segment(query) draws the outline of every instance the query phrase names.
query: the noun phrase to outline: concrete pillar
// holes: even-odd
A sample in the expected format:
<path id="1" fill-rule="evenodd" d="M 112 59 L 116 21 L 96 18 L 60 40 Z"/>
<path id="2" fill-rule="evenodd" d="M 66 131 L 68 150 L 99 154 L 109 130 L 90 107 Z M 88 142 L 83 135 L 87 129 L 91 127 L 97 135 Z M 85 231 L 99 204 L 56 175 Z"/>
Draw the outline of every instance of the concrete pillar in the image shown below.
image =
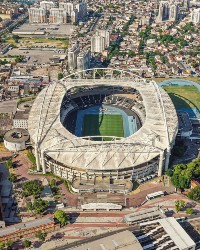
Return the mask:
<path id="1" fill-rule="evenodd" d="M 165 170 L 167 170 L 168 169 L 169 161 L 171 153 L 171 150 L 170 145 L 167 149 L 165 160 Z"/>
<path id="2" fill-rule="evenodd" d="M 162 174 L 163 165 L 164 153 L 162 150 L 160 153 L 159 165 L 158 172 L 158 176 L 161 176 Z"/>
<path id="3" fill-rule="evenodd" d="M 38 149 L 38 145 L 35 145 L 35 154 L 36 162 L 37 170 L 39 173 L 40 169 L 40 163 Z"/>
<path id="4" fill-rule="evenodd" d="M 42 151 L 41 156 L 42 162 L 42 166 L 43 174 L 46 174 L 46 169 L 44 157 L 44 151 Z"/>

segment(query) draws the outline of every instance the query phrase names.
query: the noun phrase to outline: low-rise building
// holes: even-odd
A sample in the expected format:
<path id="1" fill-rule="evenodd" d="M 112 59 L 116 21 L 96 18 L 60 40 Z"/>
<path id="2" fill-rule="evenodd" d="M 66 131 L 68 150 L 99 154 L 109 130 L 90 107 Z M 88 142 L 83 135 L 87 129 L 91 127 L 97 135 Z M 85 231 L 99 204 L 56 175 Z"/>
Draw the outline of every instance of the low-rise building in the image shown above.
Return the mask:
<path id="1" fill-rule="evenodd" d="M 21 111 L 16 111 L 16 112 L 13 118 L 13 127 L 15 128 L 19 128 L 28 129 L 28 119 L 30 110 L 28 108 L 27 110 Z"/>
<path id="2" fill-rule="evenodd" d="M 60 224 L 59 223 L 55 223 L 54 219 L 52 216 L 48 216 L 40 219 L 36 219 L 36 220 L 18 224 L 11 226 L 5 228 L 0 230 L 0 242 L 2 242 L 6 243 L 9 241 L 10 241 L 14 242 L 19 240 L 22 238 L 33 238 L 37 232 L 41 231 L 44 232 L 52 232 L 60 228 Z"/>

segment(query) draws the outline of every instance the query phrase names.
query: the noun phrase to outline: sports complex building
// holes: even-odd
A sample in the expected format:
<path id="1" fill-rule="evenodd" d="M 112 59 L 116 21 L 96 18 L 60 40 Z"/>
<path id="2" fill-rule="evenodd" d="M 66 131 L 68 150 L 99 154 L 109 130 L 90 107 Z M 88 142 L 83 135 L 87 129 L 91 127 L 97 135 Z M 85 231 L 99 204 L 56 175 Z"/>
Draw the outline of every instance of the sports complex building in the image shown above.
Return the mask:
<path id="1" fill-rule="evenodd" d="M 50 172 L 63 178 L 71 180 L 76 183 L 75 191 L 109 191 L 119 192 L 122 185 L 124 193 L 131 191 L 131 186 L 124 184 L 126 180 L 138 179 L 153 174 L 162 175 L 163 171 L 168 168 L 170 153 L 175 141 L 178 128 L 178 121 L 175 109 L 170 98 L 166 92 L 153 81 L 148 81 L 126 72 L 107 69 L 92 69 L 68 76 L 61 80 L 48 85 L 37 97 L 32 107 L 28 122 L 28 128 L 36 158 L 37 168 L 39 172 L 42 166 L 43 173 Z M 110 181 L 102 181 L 105 177 Z"/>

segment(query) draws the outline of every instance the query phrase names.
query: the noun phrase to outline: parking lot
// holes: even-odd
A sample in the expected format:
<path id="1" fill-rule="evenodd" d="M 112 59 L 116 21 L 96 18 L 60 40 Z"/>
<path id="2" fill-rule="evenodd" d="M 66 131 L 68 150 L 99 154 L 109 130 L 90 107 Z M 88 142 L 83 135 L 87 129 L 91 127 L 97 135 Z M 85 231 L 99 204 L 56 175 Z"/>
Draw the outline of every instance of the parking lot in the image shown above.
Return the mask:
<path id="1" fill-rule="evenodd" d="M 27 63 L 30 64 L 38 63 L 41 64 L 45 64 L 49 62 L 49 58 L 52 58 L 56 53 L 54 51 L 50 51 L 34 50 L 20 50 L 16 48 L 13 49 L 7 52 L 4 56 L 7 55 L 15 56 L 19 55 L 23 55 L 29 57 L 31 57 L 30 58 Z"/>

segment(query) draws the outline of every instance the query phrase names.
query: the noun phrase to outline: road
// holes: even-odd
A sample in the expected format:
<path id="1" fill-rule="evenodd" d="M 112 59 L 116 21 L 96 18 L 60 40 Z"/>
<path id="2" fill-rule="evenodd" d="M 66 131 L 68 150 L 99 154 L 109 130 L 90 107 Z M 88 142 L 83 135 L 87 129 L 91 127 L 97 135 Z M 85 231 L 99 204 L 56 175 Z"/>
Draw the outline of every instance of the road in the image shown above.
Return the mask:
<path id="1" fill-rule="evenodd" d="M 19 23 L 28 17 L 28 14 L 23 14 L 25 15 L 20 16 L 18 19 L 14 20 L 13 21 L 9 26 L 0 31 L 0 35 L 2 35 L 7 32 L 9 32 L 9 29 L 12 28 L 13 28 L 19 24 L 17 23 Z"/>

